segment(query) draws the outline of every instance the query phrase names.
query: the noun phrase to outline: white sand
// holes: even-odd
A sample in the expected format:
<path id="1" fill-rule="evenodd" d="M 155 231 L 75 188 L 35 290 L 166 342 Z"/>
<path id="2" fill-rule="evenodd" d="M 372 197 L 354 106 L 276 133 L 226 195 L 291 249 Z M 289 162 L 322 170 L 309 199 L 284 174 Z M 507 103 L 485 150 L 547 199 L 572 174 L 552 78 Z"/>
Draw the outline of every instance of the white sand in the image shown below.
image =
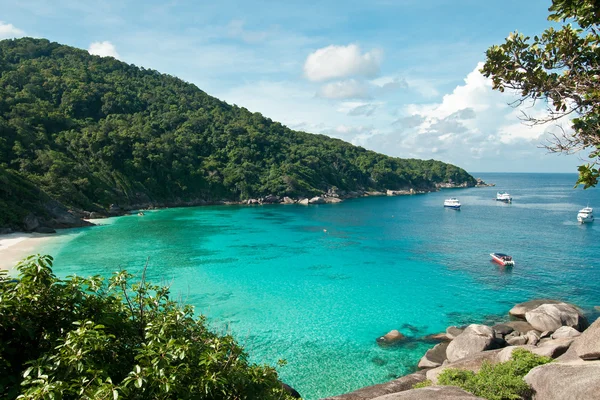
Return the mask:
<path id="1" fill-rule="evenodd" d="M 11 233 L 13 234 L 1 235 L 0 238 L 0 269 L 8 270 L 11 275 L 15 273 L 14 268 L 19 261 L 30 255 L 39 253 L 44 244 L 46 244 L 59 236 L 55 234 L 21 233 Z"/>

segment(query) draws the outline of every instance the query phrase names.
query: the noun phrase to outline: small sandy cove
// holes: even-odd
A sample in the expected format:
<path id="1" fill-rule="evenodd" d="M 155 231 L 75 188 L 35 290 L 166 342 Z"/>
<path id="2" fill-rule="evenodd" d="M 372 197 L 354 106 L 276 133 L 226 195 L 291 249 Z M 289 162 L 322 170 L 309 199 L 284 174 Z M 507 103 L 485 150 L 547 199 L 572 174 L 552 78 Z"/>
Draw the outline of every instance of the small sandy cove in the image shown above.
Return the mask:
<path id="1" fill-rule="evenodd" d="M 9 270 L 9 275 L 16 275 L 14 268 L 19 261 L 28 256 L 39 252 L 42 245 L 50 240 L 54 239 L 56 235 L 49 234 L 27 233 L 11 233 L 13 234 L 0 235 L 0 269 L 5 270 Z"/>

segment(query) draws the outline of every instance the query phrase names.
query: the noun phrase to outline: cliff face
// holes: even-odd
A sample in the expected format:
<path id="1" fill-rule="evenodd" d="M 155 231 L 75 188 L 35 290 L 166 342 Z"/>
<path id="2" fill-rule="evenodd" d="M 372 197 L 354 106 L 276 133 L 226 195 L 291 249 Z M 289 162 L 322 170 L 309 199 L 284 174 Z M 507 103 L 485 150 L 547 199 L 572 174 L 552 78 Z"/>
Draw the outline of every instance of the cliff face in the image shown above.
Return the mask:
<path id="1" fill-rule="evenodd" d="M 290 198 L 310 197 L 332 191 L 432 190 L 441 185 L 474 186 L 476 181 L 461 168 L 433 160 L 402 159 L 385 156 L 326 136 L 294 131 L 257 113 L 225 103 L 176 78 L 107 58 L 92 56 L 88 52 L 40 39 L 0 40 L 0 165 L 11 177 L 14 184 L 37 188 L 20 191 L 23 209 L 43 218 L 42 207 L 31 207 L 46 196 L 72 210 L 107 213 L 111 204 L 128 207 L 140 204 L 182 204 L 198 202 L 239 201 L 271 195 Z M 15 192 L 14 188 L 9 192 L 0 190 L 0 200 L 9 205 L 9 211 L 0 211 L 0 226 L 22 227 L 22 220 L 13 218 L 17 214 L 24 217 L 11 199 Z M 35 189 L 45 195 L 34 196 Z"/>

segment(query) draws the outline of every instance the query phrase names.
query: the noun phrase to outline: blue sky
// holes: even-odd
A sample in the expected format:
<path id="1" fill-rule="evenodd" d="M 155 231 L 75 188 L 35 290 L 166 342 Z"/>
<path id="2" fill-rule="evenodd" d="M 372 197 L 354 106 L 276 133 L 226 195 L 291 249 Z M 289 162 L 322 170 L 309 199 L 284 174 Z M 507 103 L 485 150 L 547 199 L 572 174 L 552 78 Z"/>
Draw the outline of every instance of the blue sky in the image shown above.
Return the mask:
<path id="1" fill-rule="evenodd" d="M 581 159 L 577 156 L 550 155 L 541 146 L 556 126 L 527 127 L 518 120 L 519 111 L 507 106 L 516 97 L 492 91 L 490 83 L 478 73 L 486 48 L 500 43 L 514 30 L 533 35 L 550 26 L 546 19 L 550 0 L 504 1 L 447 0 L 299 1 L 152 1 L 0 0 L 0 38 L 27 36 L 41 37 L 88 50 L 95 54 L 116 57 L 123 61 L 180 77 L 222 100 L 260 112 L 295 129 L 336 137 L 391 156 L 440 159 L 476 172 L 501 171 L 574 172 Z"/>

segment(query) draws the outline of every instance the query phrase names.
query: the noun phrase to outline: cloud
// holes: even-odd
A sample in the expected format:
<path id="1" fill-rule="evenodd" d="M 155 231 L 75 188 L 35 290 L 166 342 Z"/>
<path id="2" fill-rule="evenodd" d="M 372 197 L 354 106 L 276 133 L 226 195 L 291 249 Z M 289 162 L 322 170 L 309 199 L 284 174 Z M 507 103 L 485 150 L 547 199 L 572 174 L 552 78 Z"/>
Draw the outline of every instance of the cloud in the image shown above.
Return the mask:
<path id="1" fill-rule="evenodd" d="M 265 31 L 253 31 L 245 29 L 245 22 L 241 20 L 232 20 L 227 27 L 228 33 L 230 37 L 238 38 L 247 43 L 256 43 L 264 41 L 269 36 L 269 32 Z"/>
<path id="2" fill-rule="evenodd" d="M 334 82 L 323 85 L 317 94 L 320 97 L 331 99 L 357 99 L 370 97 L 369 92 L 369 87 L 364 83 L 350 78 L 349 80 Z"/>
<path id="3" fill-rule="evenodd" d="M 331 79 L 353 76 L 361 76 L 372 77 L 378 74 L 383 55 L 382 49 L 374 49 L 369 52 L 363 53 L 357 44 L 351 44 L 347 46 L 339 46 L 331 45 L 317 50 L 309 55 L 306 60 L 304 66 L 304 74 L 306 78 L 312 81 L 323 81 Z"/>
<path id="4" fill-rule="evenodd" d="M 4 39 L 21 37 L 25 35 L 25 32 L 20 29 L 16 28 L 14 25 L 5 23 L 1 21 L 0 22 L 0 40 Z"/>
<path id="5" fill-rule="evenodd" d="M 116 50 L 116 48 L 111 42 L 107 41 L 101 42 L 95 42 L 91 43 L 88 49 L 88 52 L 93 55 L 97 55 L 103 57 L 113 57 L 120 60 L 120 57 Z"/>
<path id="6" fill-rule="evenodd" d="M 378 95 L 384 95 L 394 93 L 402 89 L 408 88 L 409 86 L 405 78 L 397 77 L 391 77 L 383 77 L 372 80 L 370 82 L 373 88 L 373 92 Z"/>
<path id="7" fill-rule="evenodd" d="M 347 115 L 352 116 L 370 116 L 379 108 L 379 104 L 365 104 L 363 105 L 357 106 L 351 109 L 347 112 Z"/>

